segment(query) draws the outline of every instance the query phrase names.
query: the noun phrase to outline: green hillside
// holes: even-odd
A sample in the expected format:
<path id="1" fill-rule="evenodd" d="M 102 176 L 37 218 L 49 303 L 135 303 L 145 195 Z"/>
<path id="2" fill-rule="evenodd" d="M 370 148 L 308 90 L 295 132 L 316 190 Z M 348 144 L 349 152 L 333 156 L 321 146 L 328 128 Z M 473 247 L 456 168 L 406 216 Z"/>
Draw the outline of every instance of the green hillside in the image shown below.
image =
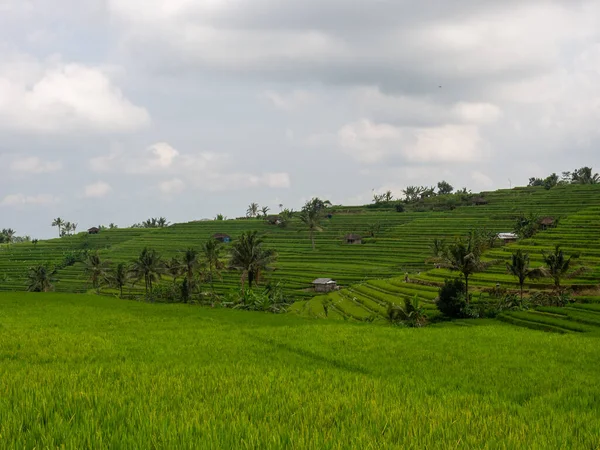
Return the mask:
<path id="1" fill-rule="evenodd" d="M 514 249 L 523 248 L 531 254 L 533 265 L 541 265 L 541 251 L 560 243 L 567 253 L 581 253 L 580 261 L 588 268 L 586 272 L 566 282 L 580 291 L 597 286 L 600 281 L 600 185 L 565 185 L 548 190 L 541 188 L 519 188 L 482 193 L 488 204 L 461 206 L 451 210 L 437 211 L 426 203 L 399 213 L 392 208 L 350 207 L 332 207 L 332 217 L 323 221 L 323 232 L 316 234 L 316 250 L 312 250 L 308 235 L 296 218 L 286 228 L 270 225 L 261 219 L 244 219 L 220 221 L 201 221 L 175 225 L 158 229 L 126 229 L 104 230 L 98 235 L 79 234 L 74 236 L 40 242 L 36 245 L 28 243 L 0 247 L 0 290 L 25 290 L 27 267 L 46 262 L 59 266 L 55 288 L 59 292 L 84 292 L 92 288 L 83 271 L 83 264 L 66 265 L 65 261 L 81 250 L 98 250 L 101 257 L 113 263 L 132 261 L 145 246 L 157 249 L 165 259 L 179 254 L 189 246 L 198 247 L 215 233 L 227 233 L 234 239 L 244 231 L 257 230 L 265 235 L 267 245 L 276 249 L 279 256 L 275 270 L 267 275 L 270 280 L 283 282 L 287 291 L 300 301 L 292 308 L 295 313 L 312 317 L 325 317 L 323 305 L 331 305 L 329 318 L 363 320 L 383 315 L 390 303 L 400 303 L 407 297 L 418 296 L 433 313 L 437 288 L 445 278 L 457 276 L 444 269 L 436 269 L 425 262 L 430 255 L 430 244 L 433 238 L 462 236 L 475 227 L 495 232 L 511 232 L 518 215 L 533 213 L 560 219 L 558 226 L 512 245 L 495 247 L 483 256 L 489 260 L 507 260 Z M 472 278 L 474 289 L 494 287 L 499 282 L 502 287 L 515 288 L 515 280 L 506 273 L 505 264 L 501 262 Z M 326 295 L 316 296 L 310 289 L 311 281 L 319 277 L 334 278 L 345 289 Z M 239 274 L 225 272 L 224 281 L 216 283 L 217 292 L 224 293 L 239 285 Z M 343 238 L 348 232 L 363 235 L 363 245 L 347 245 Z M 369 226 L 375 223 L 381 224 L 381 231 L 374 237 L 368 237 Z M 542 288 L 548 285 L 549 280 L 539 280 L 528 288 Z M 126 291 L 142 293 L 142 286 L 138 285 Z M 525 317 L 504 317 L 515 323 Z M 409 284 L 404 281 L 404 273 L 409 273 Z"/>

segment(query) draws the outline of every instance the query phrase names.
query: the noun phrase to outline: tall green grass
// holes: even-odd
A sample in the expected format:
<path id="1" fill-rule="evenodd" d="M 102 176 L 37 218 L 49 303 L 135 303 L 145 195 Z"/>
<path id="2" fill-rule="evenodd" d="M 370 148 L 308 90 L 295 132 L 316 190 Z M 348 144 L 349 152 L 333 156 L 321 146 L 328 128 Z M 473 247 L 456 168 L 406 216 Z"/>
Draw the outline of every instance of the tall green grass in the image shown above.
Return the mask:
<path id="1" fill-rule="evenodd" d="M 338 321 L 309 321 L 294 317 L 173 305 L 153 305 L 82 295 L 0 294 L 0 448 L 293 448 L 326 449 L 435 448 L 598 449 L 600 422 L 600 342 L 597 337 L 579 334 L 559 335 L 512 327 L 496 322 L 472 321 L 480 326 L 406 329 Z"/>

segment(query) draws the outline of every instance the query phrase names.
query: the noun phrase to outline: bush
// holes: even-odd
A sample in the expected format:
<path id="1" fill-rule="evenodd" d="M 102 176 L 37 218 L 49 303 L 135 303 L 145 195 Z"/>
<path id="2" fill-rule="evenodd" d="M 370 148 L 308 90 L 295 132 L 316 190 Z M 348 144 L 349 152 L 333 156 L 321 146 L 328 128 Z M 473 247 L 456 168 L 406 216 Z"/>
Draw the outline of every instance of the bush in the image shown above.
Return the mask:
<path id="1" fill-rule="evenodd" d="M 394 304 L 389 304 L 387 312 L 387 320 L 393 325 L 398 325 L 412 327 L 422 327 L 426 325 L 427 321 L 427 317 L 423 308 L 419 303 L 418 297 L 416 295 L 412 301 L 410 298 L 406 298 L 404 308 Z"/>
<path id="2" fill-rule="evenodd" d="M 542 292 L 542 291 L 534 293 L 531 297 L 531 304 L 535 306 L 553 306 L 562 307 L 566 306 L 570 303 L 574 303 L 574 299 L 572 296 L 572 292 L 568 290 L 561 290 L 563 291 Z"/>
<path id="3" fill-rule="evenodd" d="M 469 317 L 466 298 L 465 285 L 463 281 L 459 279 L 448 280 L 448 278 L 440 289 L 438 298 L 436 300 L 436 307 L 446 316 L 454 318 L 460 318 Z"/>

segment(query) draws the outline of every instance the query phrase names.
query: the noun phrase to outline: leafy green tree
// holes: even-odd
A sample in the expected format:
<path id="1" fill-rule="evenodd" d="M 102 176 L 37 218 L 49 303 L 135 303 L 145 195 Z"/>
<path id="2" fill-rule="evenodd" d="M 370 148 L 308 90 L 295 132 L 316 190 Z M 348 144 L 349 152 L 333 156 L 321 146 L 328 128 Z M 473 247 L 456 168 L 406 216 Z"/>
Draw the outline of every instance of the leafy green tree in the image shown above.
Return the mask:
<path id="1" fill-rule="evenodd" d="M 58 232 L 60 238 L 62 235 L 62 228 L 65 222 L 59 217 L 54 219 L 51 226 L 54 227 L 58 227 Z"/>
<path id="2" fill-rule="evenodd" d="M 559 177 L 556 173 L 552 173 L 552 174 L 545 178 L 543 182 L 543 185 L 546 190 L 548 190 L 558 185 L 559 181 Z"/>
<path id="3" fill-rule="evenodd" d="M 445 266 L 451 270 L 460 272 L 464 278 L 466 301 L 469 302 L 469 277 L 473 274 L 485 270 L 492 262 L 486 263 L 481 261 L 481 256 L 485 247 L 485 245 L 476 232 L 471 232 L 466 239 L 459 238 L 453 244 L 449 245 L 444 256 Z"/>
<path id="4" fill-rule="evenodd" d="M 430 249 L 433 260 L 439 262 L 443 261 L 447 251 L 447 244 L 445 240 L 440 238 L 434 238 L 430 245 Z"/>
<path id="5" fill-rule="evenodd" d="M 305 204 L 298 216 L 300 220 L 304 225 L 304 228 L 308 230 L 309 235 L 311 242 L 313 251 L 316 247 L 315 242 L 315 232 L 322 232 L 321 222 L 323 219 L 324 213 L 324 209 L 317 207 L 314 201 L 310 201 Z"/>
<path id="6" fill-rule="evenodd" d="M 277 255 L 275 251 L 271 249 L 264 248 L 264 240 L 259 236 L 257 231 L 246 232 L 241 235 L 239 239 L 234 242 L 230 250 L 230 255 L 229 266 L 232 270 L 236 270 L 241 273 L 242 286 L 243 288 L 245 278 L 247 278 L 249 288 L 252 288 L 254 282 L 258 280 L 262 271 L 270 269 L 270 265 L 275 262 Z"/>
<path id="7" fill-rule="evenodd" d="M 582 167 L 582 168 L 574 170 L 571 174 L 572 179 L 572 183 L 577 184 L 596 184 L 600 183 L 600 175 L 593 173 L 592 168 L 588 167 Z"/>
<path id="8" fill-rule="evenodd" d="M 212 293 L 214 293 L 214 278 L 217 277 L 222 278 L 221 271 L 226 267 L 222 259 L 222 252 L 223 248 L 221 242 L 214 239 L 212 239 L 205 242 L 201 249 L 203 262 L 205 268 L 205 272 L 210 284 Z"/>
<path id="9" fill-rule="evenodd" d="M 571 272 L 573 260 L 577 258 L 577 256 L 569 256 L 568 259 L 559 245 L 556 245 L 553 252 L 549 253 L 543 251 L 542 253 L 545 266 L 542 270 L 545 275 L 553 279 L 555 289 L 560 291 L 562 278 L 576 276 L 586 270 L 583 267 Z"/>
<path id="10" fill-rule="evenodd" d="M 261 208 L 261 213 L 264 218 L 266 218 L 270 209 L 268 206 L 265 206 Z"/>
<path id="11" fill-rule="evenodd" d="M 247 217 L 251 217 L 253 218 L 258 216 L 259 209 L 259 205 L 256 203 L 254 202 L 250 204 L 247 210 L 246 215 Z"/>
<path id="12" fill-rule="evenodd" d="M 164 273 L 164 265 L 159 254 L 156 250 L 145 247 L 142 251 L 137 259 L 133 261 L 130 271 L 133 278 L 138 281 L 144 279 L 145 285 L 146 295 L 152 294 L 153 284 L 154 283 L 160 280 L 160 276 Z"/>
<path id="13" fill-rule="evenodd" d="M 452 193 L 454 189 L 452 185 L 451 185 L 447 182 L 443 180 L 443 181 L 437 183 L 438 193 L 439 195 L 443 195 L 450 194 Z"/>
<path id="14" fill-rule="evenodd" d="M 7 228 L 9 229 L 3 229 L 1 233 L 3 240 L 4 243 L 8 244 L 8 247 L 14 241 L 16 232 L 11 228 Z"/>
<path id="15" fill-rule="evenodd" d="M 200 266 L 199 252 L 195 249 L 190 247 L 183 254 L 182 259 L 182 263 L 183 273 L 187 281 L 187 286 L 191 292 L 195 289 L 196 285 L 195 280 L 195 276 Z"/>
<path id="16" fill-rule="evenodd" d="M 523 300 L 523 290 L 524 284 L 527 278 L 533 279 L 538 278 L 543 275 L 540 269 L 530 269 L 530 261 L 529 254 L 519 249 L 512 254 L 511 262 L 507 262 L 506 265 L 508 272 L 517 278 L 520 289 L 520 299 Z"/>
<path id="17" fill-rule="evenodd" d="M 119 295 L 121 299 L 123 295 L 123 288 L 126 284 L 128 280 L 128 271 L 125 263 L 119 263 L 113 271 L 110 278 L 111 285 L 119 289 Z"/>
<path id="18" fill-rule="evenodd" d="M 182 263 L 176 257 L 172 257 L 169 261 L 165 262 L 165 272 L 172 276 L 173 280 L 173 283 L 175 283 L 178 276 L 182 275 Z"/>
<path id="19" fill-rule="evenodd" d="M 28 273 L 28 281 L 27 290 L 30 292 L 48 292 L 53 289 L 53 278 L 57 270 L 50 270 L 47 266 L 43 265 L 37 265 L 39 266 L 30 267 Z"/>
<path id="20" fill-rule="evenodd" d="M 86 274 L 91 282 L 94 289 L 98 292 L 101 284 L 104 282 L 109 281 L 108 270 L 108 264 L 105 260 L 104 262 L 97 253 L 92 253 L 94 254 L 89 254 L 85 262 L 85 266 L 84 270 Z"/>
<path id="21" fill-rule="evenodd" d="M 376 222 L 368 225 L 368 227 L 369 235 L 374 238 L 375 238 L 377 234 L 381 231 L 381 224 L 380 222 Z"/>
<path id="22" fill-rule="evenodd" d="M 466 315 L 467 302 L 466 297 L 466 287 L 463 281 L 459 279 L 452 280 L 445 280 L 444 285 L 440 288 L 436 303 L 437 308 L 445 315 L 449 317 L 458 318 L 465 317 Z"/>

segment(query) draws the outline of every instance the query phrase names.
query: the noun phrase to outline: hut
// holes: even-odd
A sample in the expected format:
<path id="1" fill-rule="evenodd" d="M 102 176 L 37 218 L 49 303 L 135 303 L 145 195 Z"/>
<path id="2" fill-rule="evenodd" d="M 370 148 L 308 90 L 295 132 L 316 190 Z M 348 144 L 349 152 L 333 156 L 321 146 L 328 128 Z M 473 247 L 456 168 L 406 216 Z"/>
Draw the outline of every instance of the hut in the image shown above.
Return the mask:
<path id="1" fill-rule="evenodd" d="M 518 239 L 518 235 L 512 232 L 505 232 L 503 233 L 498 233 L 497 237 L 502 243 L 507 244 L 516 242 Z"/>
<path id="2" fill-rule="evenodd" d="M 231 242 L 231 237 L 228 235 L 224 233 L 217 233 L 213 235 L 212 238 L 223 243 L 227 243 Z"/>
<path id="3" fill-rule="evenodd" d="M 88 232 L 88 234 L 99 234 L 100 230 L 98 227 L 92 227 L 87 230 Z"/>
<path id="4" fill-rule="evenodd" d="M 472 198 L 472 204 L 475 206 L 483 205 L 487 205 L 488 203 L 488 201 L 484 198 L 480 196 L 479 196 Z"/>
<path id="5" fill-rule="evenodd" d="M 347 244 L 362 244 L 362 238 L 360 235 L 350 233 L 352 234 L 347 234 L 344 239 Z"/>
<path id="6" fill-rule="evenodd" d="M 337 289 L 337 282 L 329 278 L 318 278 L 313 281 L 312 284 L 316 292 L 330 292 Z"/>
<path id="7" fill-rule="evenodd" d="M 540 227 L 544 230 L 554 227 L 555 223 L 555 219 L 552 217 L 544 217 L 540 219 L 539 223 Z"/>
<path id="8" fill-rule="evenodd" d="M 269 225 L 278 225 L 282 223 L 281 217 L 277 215 L 269 215 L 271 216 L 266 216 L 265 219 Z"/>

